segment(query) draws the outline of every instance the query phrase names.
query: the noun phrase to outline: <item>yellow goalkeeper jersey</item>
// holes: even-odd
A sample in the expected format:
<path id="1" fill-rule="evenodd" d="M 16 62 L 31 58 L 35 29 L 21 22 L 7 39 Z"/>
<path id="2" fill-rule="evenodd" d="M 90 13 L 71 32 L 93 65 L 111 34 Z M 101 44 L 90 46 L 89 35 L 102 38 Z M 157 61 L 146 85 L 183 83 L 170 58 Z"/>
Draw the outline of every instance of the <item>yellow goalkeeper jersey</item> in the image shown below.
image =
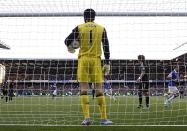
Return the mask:
<path id="1" fill-rule="evenodd" d="M 82 24 L 78 26 L 79 36 L 80 46 L 79 55 L 78 53 L 78 58 L 83 57 L 81 56 L 92 57 L 101 57 L 102 51 L 101 47 L 103 31 L 104 31 L 104 27 L 93 22 L 89 22 Z"/>

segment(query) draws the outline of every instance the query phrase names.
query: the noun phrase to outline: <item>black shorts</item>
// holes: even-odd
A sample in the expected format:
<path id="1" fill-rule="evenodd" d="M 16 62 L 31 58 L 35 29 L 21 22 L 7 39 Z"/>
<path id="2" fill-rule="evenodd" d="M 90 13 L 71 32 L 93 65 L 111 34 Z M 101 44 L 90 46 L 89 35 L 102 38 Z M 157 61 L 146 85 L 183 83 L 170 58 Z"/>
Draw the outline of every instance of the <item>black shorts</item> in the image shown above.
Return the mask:
<path id="1" fill-rule="evenodd" d="M 11 93 L 10 92 L 9 97 L 13 97 L 14 95 L 15 94 Z"/>
<path id="2" fill-rule="evenodd" d="M 95 94 L 95 90 L 92 90 L 92 94 Z"/>
<path id="3" fill-rule="evenodd" d="M 179 91 L 180 94 L 184 94 L 184 91 Z"/>
<path id="4" fill-rule="evenodd" d="M 139 91 L 144 92 L 148 92 L 149 90 L 149 82 L 142 82 L 140 83 L 139 84 Z"/>

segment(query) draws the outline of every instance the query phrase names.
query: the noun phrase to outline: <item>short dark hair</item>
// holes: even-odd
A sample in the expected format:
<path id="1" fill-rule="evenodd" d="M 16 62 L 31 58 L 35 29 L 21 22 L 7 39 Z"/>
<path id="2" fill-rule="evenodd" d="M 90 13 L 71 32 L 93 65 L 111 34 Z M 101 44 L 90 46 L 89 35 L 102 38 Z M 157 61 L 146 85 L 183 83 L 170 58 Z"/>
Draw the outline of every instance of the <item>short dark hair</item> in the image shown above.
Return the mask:
<path id="1" fill-rule="evenodd" d="M 85 21 L 94 21 L 95 20 L 96 12 L 92 9 L 86 9 L 84 12 L 84 17 Z"/>
<path id="2" fill-rule="evenodd" d="M 143 61 L 145 61 L 145 56 L 143 55 L 138 55 L 138 60 Z"/>

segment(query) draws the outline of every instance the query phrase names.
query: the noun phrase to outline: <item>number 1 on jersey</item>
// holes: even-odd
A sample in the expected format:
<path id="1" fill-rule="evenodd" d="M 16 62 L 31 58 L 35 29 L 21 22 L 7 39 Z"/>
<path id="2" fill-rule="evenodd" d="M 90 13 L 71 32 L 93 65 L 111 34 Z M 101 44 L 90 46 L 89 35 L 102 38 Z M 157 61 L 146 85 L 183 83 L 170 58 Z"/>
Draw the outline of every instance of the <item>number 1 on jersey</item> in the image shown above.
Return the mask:
<path id="1" fill-rule="evenodd" d="M 89 48 L 93 47 L 92 46 L 92 30 L 90 30 L 89 33 L 89 42 L 88 45 L 89 43 Z"/>

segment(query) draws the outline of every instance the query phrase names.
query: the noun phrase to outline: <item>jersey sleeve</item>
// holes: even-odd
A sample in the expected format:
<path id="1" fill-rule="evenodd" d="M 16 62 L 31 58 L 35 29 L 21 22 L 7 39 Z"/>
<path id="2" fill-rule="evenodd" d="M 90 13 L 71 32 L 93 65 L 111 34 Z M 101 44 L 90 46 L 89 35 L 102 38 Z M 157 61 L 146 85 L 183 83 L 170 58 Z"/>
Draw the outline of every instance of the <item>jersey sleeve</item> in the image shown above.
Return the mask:
<path id="1" fill-rule="evenodd" d="M 78 27 L 79 26 L 75 27 L 69 35 L 65 40 L 66 41 L 64 41 L 66 46 L 69 46 L 72 42 L 73 41 L 77 39 L 78 39 L 79 34 Z"/>
<path id="2" fill-rule="evenodd" d="M 172 78 L 172 72 L 170 72 L 168 76 L 170 78 Z"/>
<path id="3" fill-rule="evenodd" d="M 103 48 L 105 59 L 105 61 L 108 65 L 110 57 L 109 43 L 107 35 L 106 29 L 104 29 L 102 37 Z"/>

